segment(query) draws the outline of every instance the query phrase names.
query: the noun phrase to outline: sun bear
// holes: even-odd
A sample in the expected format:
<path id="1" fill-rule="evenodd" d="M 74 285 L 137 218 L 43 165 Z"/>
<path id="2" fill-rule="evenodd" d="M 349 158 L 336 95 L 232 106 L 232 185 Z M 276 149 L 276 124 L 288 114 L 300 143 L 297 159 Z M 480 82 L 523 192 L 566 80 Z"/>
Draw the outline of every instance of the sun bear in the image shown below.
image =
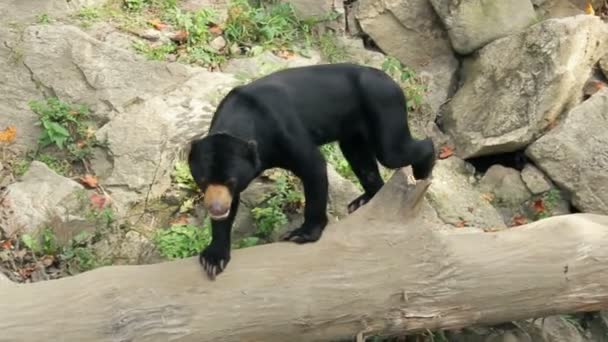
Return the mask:
<path id="1" fill-rule="evenodd" d="M 348 204 L 348 211 L 353 212 L 370 200 L 384 184 L 378 169 L 377 161 L 391 170 L 411 165 L 415 179 L 423 179 L 429 176 L 435 164 L 435 151 L 431 139 L 416 140 L 411 136 L 407 119 L 406 101 L 402 89 L 390 76 L 378 69 L 347 63 L 299 67 L 281 70 L 242 86 L 235 87 L 224 97 L 213 116 L 208 133 L 205 137 L 192 141 L 188 159 L 192 176 L 203 194 L 203 205 L 212 221 L 212 241 L 200 254 L 199 261 L 211 280 L 225 269 L 230 259 L 232 225 L 238 208 L 240 193 L 266 169 L 277 167 L 292 171 L 302 182 L 305 197 L 304 222 L 300 227 L 284 235 L 281 240 L 303 243 L 318 241 L 327 223 L 328 182 L 326 172 L 326 162 L 318 146 L 336 141 L 365 192 Z"/>

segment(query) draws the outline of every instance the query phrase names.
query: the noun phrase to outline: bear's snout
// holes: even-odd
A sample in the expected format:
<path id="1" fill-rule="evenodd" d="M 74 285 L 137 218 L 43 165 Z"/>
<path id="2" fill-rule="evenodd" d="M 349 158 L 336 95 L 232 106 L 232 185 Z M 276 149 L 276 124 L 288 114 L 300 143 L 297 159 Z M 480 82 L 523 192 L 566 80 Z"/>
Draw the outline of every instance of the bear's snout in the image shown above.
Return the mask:
<path id="1" fill-rule="evenodd" d="M 204 206 L 211 218 L 215 220 L 219 220 L 227 218 L 230 212 L 230 208 L 232 203 L 232 197 L 228 188 L 224 185 L 214 184 L 210 184 L 207 188 L 205 192 L 203 202 Z"/>

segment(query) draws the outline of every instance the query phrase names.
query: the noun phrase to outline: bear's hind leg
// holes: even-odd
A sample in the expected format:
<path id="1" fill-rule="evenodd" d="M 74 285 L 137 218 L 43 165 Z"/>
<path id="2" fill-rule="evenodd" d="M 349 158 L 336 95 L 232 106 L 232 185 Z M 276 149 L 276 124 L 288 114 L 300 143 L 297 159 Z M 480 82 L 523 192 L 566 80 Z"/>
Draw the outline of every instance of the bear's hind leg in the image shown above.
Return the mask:
<path id="1" fill-rule="evenodd" d="M 384 184 L 379 171 L 375 155 L 372 148 L 367 140 L 362 137 L 357 137 L 353 139 L 340 141 L 339 144 L 341 150 L 364 190 L 364 193 L 349 203 L 347 208 L 349 214 L 366 204 L 380 189 Z"/>

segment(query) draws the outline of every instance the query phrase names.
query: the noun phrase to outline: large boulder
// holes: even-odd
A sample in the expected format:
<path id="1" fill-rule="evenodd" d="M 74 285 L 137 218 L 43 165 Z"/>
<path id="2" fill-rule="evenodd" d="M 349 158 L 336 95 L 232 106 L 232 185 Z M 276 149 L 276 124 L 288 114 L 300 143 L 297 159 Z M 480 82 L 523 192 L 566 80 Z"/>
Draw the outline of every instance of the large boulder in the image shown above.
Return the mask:
<path id="1" fill-rule="evenodd" d="M 380 48 L 384 52 L 396 58 L 405 65 L 414 69 L 424 82 L 427 88 L 425 100 L 431 107 L 431 112 L 435 113 L 441 104 L 451 95 L 456 79 L 456 71 L 458 67 L 458 62 L 454 56 L 448 35 L 439 18 L 427 0 L 391 0 L 387 1 L 373 0 L 360 0 L 356 16 L 364 32 L 368 34 Z M 434 117 L 428 117 L 428 121 L 433 121 Z"/>
<path id="2" fill-rule="evenodd" d="M 501 205 L 508 206 L 519 206 L 531 197 L 532 195 L 523 181 L 519 171 L 515 169 L 496 164 L 489 168 L 479 182 L 479 187 L 482 192 L 490 193 L 494 195 L 494 199 Z"/>
<path id="3" fill-rule="evenodd" d="M 169 64 L 155 61 L 147 61 L 142 57 L 125 50 L 120 49 L 93 38 L 75 26 L 65 25 L 36 25 L 26 28 L 23 34 L 23 62 L 30 71 L 32 79 L 49 95 L 57 96 L 65 101 L 88 105 L 97 116 L 107 116 L 111 113 L 124 111 L 126 107 L 142 101 L 147 97 L 163 93 L 186 81 L 193 73 L 193 69 L 178 63 Z"/>
<path id="4" fill-rule="evenodd" d="M 44 14 L 54 17 L 65 16 L 85 7 L 101 6 L 107 2 L 107 0 L 43 0 L 30 1 L 16 0 L 4 0 L 0 2 L 0 16 L 3 22 L 10 21 L 17 21 L 24 22 L 33 20 L 38 16 Z"/>
<path id="5" fill-rule="evenodd" d="M 521 31 L 535 22 L 535 14 L 533 6 L 530 0 L 506 0 L 496 1 L 466 0 L 457 2 L 446 0 L 429 0 L 432 4 L 448 31 L 454 50 L 462 54 L 468 54 L 496 39 Z"/>
<path id="6" fill-rule="evenodd" d="M 0 193 L 0 229 L 4 231 L 7 236 L 11 236 L 16 233 L 36 233 L 51 221 L 63 222 L 71 219 L 71 215 L 79 208 L 80 204 L 78 200 L 80 195 L 84 189 L 81 185 L 70 179 L 58 175 L 42 162 L 34 161 L 23 176 L 21 181 L 8 186 L 4 193 Z"/>
<path id="7" fill-rule="evenodd" d="M 464 158 L 514 151 L 526 146 L 541 135 L 544 129 L 553 124 L 564 111 L 579 103 L 582 97 L 582 89 L 593 67 L 601 57 L 608 53 L 608 25 L 597 17 L 582 15 L 574 17 L 551 19 L 534 25 L 524 32 L 496 40 L 480 50 L 469 60 L 463 73 L 465 82 L 449 103 L 444 106 L 442 117 L 445 131 L 455 140 L 457 154 Z"/>
<path id="8" fill-rule="evenodd" d="M 88 105 L 102 126 L 97 131 L 97 139 L 107 143 L 108 151 L 100 150 L 95 151 L 93 163 L 94 170 L 107 190 L 111 193 L 118 212 L 123 214 L 128 205 L 143 199 L 157 197 L 170 186 L 169 173 L 177 152 L 193 137 L 204 133 L 209 125 L 215 107 L 223 95 L 239 82 L 235 77 L 177 63 L 149 61 L 126 50 L 114 47 L 89 36 L 76 27 L 65 25 L 39 25 L 28 27 L 23 34 L 23 62 L 31 74 L 31 78 L 49 95 L 55 95 L 68 102 Z"/>
<path id="9" fill-rule="evenodd" d="M 474 168 L 462 160 L 456 157 L 450 157 L 450 158 L 438 161 L 433 172 L 433 179 L 426 196 L 427 200 L 436 211 L 439 218 L 446 223 L 459 227 L 468 226 L 482 228 L 504 228 L 505 224 L 499 213 L 492 205 L 474 186 Z"/>
<path id="10" fill-rule="evenodd" d="M 584 14 L 584 4 L 585 0 L 577 1 L 579 0 L 535 0 L 533 2 L 536 7 L 535 10 L 538 18 L 542 19 L 546 19 L 564 17 L 573 16 L 581 14 Z"/>
<path id="11" fill-rule="evenodd" d="M 16 151 L 23 152 L 36 146 L 41 129 L 36 125 L 39 117 L 28 107 L 28 101 L 42 99 L 43 93 L 37 87 L 30 72 L 23 63 L 23 56 L 25 52 L 20 45 L 20 34 L 16 29 L 2 26 L 0 28 L 0 70 L 0 94 L 2 94 L 0 101 L 0 131 L 9 126 L 15 126 L 17 134 L 12 149 Z"/>
<path id="12" fill-rule="evenodd" d="M 583 212 L 603 214 L 608 214 L 608 134 L 606 130 L 608 126 L 608 89 L 603 89 L 569 112 L 563 121 L 555 128 L 539 139 L 527 148 L 526 153 L 557 185 L 571 193 L 573 205 Z"/>

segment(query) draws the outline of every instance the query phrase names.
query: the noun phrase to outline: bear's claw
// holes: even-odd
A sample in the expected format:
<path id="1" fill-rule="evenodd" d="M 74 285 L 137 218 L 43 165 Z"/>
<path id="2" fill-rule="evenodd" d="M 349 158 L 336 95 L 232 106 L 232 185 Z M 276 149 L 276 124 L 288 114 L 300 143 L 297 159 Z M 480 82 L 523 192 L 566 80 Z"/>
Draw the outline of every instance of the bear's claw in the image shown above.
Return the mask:
<path id="1" fill-rule="evenodd" d="M 218 249 L 208 247 L 200 253 L 199 257 L 199 261 L 201 265 L 205 271 L 210 280 L 215 280 L 215 277 L 224 271 L 227 265 L 230 260 L 229 252 L 224 252 Z"/>

